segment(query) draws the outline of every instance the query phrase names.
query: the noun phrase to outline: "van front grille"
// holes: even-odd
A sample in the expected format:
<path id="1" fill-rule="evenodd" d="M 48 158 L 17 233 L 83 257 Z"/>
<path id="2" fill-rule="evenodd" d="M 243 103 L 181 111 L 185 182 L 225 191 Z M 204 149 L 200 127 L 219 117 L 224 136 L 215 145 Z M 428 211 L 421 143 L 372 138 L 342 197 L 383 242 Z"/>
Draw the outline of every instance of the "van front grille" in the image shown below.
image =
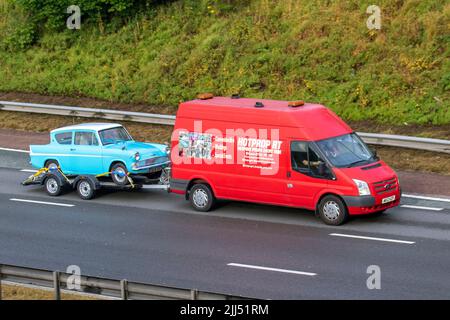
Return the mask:
<path id="1" fill-rule="evenodd" d="M 388 192 L 394 191 L 398 189 L 398 182 L 396 178 L 394 176 L 393 178 L 377 182 L 373 183 L 372 185 L 374 190 L 376 194 L 382 194 Z"/>

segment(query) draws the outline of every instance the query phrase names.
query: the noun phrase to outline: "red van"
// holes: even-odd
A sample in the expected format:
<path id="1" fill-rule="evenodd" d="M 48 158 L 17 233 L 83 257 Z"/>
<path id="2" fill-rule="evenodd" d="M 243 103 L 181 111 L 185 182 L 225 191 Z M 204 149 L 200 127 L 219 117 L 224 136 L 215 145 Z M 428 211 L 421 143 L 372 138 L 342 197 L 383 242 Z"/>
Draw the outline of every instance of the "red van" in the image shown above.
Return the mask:
<path id="1" fill-rule="evenodd" d="M 200 99 L 181 103 L 178 110 L 172 140 L 171 158 L 172 162 L 171 192 L 183 194 L 196 210 L 207 211 L 212 210 L 217 198 L 303 208 L 315 211 L 326 224 L 340 225 L 351 215 L 380 213 L 399 204 L 401 195 L 400 185 L 396 173 L 373 153 L 356 133 L 334 113 L 324 106 L 296 101 L 292 102 L 234 97 L 216 97 L 204 94 Z"/>

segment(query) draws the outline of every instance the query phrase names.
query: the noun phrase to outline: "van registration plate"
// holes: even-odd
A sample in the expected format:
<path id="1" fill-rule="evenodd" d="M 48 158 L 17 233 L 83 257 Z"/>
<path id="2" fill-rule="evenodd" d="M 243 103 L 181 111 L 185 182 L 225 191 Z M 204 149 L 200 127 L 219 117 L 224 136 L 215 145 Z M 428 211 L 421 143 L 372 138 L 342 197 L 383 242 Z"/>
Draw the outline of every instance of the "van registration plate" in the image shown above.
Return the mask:
<path id="1" fill-rule="evenodd" d="M 391 195 L 393 196 L 387 197 L 382 199 L 382 204 L 383 204 L 394 201 L 396 197 L 394 196 L 396 195 Z"/>

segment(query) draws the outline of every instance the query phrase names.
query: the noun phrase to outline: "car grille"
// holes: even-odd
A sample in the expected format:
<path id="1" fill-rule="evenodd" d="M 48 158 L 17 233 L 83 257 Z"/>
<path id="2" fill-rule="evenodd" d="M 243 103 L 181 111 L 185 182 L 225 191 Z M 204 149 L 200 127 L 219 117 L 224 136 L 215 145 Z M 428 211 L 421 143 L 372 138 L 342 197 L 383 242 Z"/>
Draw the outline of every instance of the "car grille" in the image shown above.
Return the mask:
<path id="1" fill-rule="evenodd" d="M 394 176 L 393 178 L 377 182 L 373 183 L 372 185 L 374 190 L 376 194 L 382 194 L 388 192 L 394 191 L 398 189 L 398 182 L 396 178 Z"/>

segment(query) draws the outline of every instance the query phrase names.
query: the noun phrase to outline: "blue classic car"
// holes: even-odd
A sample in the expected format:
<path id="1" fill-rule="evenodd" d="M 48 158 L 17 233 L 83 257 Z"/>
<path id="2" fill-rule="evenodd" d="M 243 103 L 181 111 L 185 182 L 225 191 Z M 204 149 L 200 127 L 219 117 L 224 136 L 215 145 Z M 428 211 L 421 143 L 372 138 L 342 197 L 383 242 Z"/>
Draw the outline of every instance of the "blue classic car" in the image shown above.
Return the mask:
<path id="1" fill-rule="evenodd" d="M 123 185 L 128 184 L 127 174 L 154 176 L 161 172 L 163 168 L 169 165 L 168 146 L 161 144 L 136 142 L 124 127 L 119 124 L 105 123 L 88 123 L 55 129 L 50 134 L 50 143 L 46 145 L 30 145 L 30 151 L 31 165 L 36 168 L 54 168 L 59 167 L 62 172 L 67 175 L 78 175 L 83 174 L 98 175 L 110 172 L 113 180 L 116 184 Z"/>

